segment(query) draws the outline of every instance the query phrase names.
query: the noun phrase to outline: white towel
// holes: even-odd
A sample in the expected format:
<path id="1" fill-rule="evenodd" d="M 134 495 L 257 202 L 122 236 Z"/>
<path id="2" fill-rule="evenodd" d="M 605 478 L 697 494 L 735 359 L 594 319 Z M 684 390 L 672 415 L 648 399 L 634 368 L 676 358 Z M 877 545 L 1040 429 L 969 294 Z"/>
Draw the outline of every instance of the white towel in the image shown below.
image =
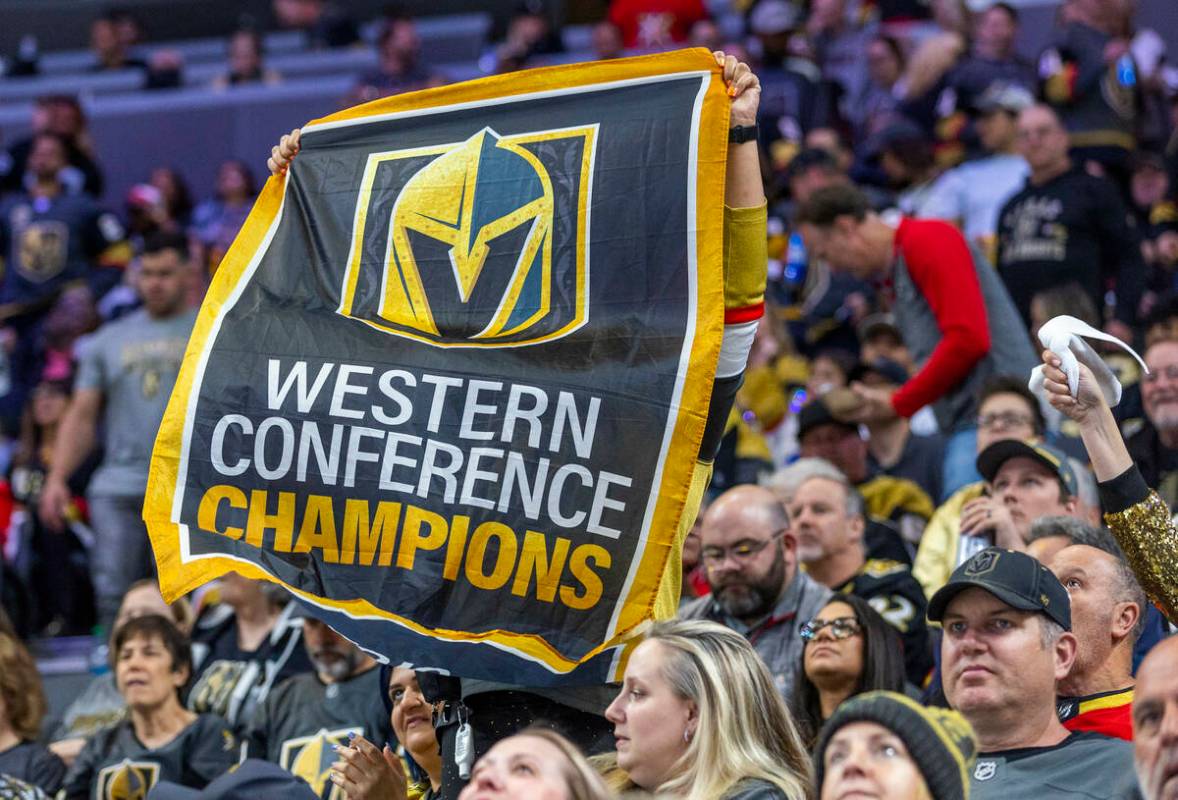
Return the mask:
<path id="1" fill-rule="evenodd" d="M 1043 346 L 1057 355 L 1061 361 L 1061 368 L 1067 377 L 1069 389 L 1073 397 L 1077 396 L 1079 380 L 1079 363 L 1083 363 L 1091 370 L 1108 405 L 1113 408 L 1119 403 L 1122 393 L 1122 387 L 1111 370 L 1093 349 L 1080 337 L 1087 337 L 1117 344 L 1135 357 L 1146 374 L 1149 370 L 1140 356 L 1129 346 L 1115 337 L 1098 330 L 1078 319 L 1068 315 L 1061 315 L 1050 320 L 1040 328 L 1038 336 Z M 1044 398 L 1043 365 L 1033 368 L 1028 387 L 1037 397 Z"/>

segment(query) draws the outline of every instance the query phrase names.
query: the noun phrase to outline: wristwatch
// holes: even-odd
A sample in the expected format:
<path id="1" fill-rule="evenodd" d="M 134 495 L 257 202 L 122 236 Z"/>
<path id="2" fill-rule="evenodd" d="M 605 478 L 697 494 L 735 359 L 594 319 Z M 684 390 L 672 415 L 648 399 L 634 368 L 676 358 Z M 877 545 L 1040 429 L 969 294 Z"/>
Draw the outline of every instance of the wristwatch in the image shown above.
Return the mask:
<path id="1" fill-rule="evenodd" d="M 737 125 L 730 128 L 729 133 L 729 142 L 736 144 L 742 144 L 747 142 L 754 141 L 758 138 L 758 127 L 756 123 L 750 126 Z"/>

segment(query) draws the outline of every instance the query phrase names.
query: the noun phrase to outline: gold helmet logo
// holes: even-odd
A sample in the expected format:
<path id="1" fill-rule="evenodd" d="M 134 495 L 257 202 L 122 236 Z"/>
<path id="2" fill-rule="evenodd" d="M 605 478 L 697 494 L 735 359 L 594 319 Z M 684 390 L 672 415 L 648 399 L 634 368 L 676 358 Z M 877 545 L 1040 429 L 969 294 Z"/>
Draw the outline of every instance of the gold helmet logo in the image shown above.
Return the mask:
<path id="1" fill-rule="evenodd" d="M 305 780 L 316 794 L 329 800 L 336 800 L 339 795 L 338 787 L 332 785 L 328 794 L 324 794 L 329 785 L 330 767 L 338 758 L 331 746 L 336 745 L 343 746 L 347 744 L 348 733 L 363 734 L 362 728 L 344 728 L 330 731 L 322 729 L 312 735 L 290 739 L 283 743 L 279 757 L 279 765 L 293 774 Z"/>
<path id="2" fill-rule="evenodd" d="M 99 772 L 97 797 L 103 800 L 145 800 L 148 792 L 158 780 L 160 766 L 152 762 L 140 762 L 125 760 L 117 764 L 104 768 Z"/>
<path id="3" fill-rule="evenodd" d="M 488 127 L 455 144 L 371 155 L 362 184 L 339 312 L 385 331 L 441 346 L 515 346 L 559 338 L 582 326 L 587 316 L 585 244 L 595 127 L 502 137 Z"/>

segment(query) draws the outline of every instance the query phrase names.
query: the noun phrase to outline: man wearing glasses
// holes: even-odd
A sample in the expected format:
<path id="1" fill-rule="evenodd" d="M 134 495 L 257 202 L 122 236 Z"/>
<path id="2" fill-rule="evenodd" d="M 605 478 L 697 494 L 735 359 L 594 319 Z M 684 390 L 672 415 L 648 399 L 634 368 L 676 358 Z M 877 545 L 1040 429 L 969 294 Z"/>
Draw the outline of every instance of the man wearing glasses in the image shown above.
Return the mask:
<path id="1" fill-rule="evenodd" d="M 1141 392 L 1146 421 L 1142 428 L 1127 439 L 1126 444 L 1133 460 L 1138 466 L 1148 486 L 1155 487 L 1162 498 L 1173 509 L 1178 506 L 1178 340 L 1164 339 L 1151 344 L 1144 357 L 1150 373 L 1141 378 Z"/>
<path id="2" fill-rule="evenodd" d="M 725 492 L 709 507 L 701 526 L 701 556 L 711 594 L 685 605 L 679 616 L 689 619 L 711 619 L 745 635 L 771 670 L 777 687 L 787 697 L 792 696 L 794 680 L 801 663 L 804 641 L 799 637 L 802 626 L 815 616 L 833 594 L 798 569 L 797 541 L 790 529 L 786 511 L 771 490 L 746 484 Z"/>

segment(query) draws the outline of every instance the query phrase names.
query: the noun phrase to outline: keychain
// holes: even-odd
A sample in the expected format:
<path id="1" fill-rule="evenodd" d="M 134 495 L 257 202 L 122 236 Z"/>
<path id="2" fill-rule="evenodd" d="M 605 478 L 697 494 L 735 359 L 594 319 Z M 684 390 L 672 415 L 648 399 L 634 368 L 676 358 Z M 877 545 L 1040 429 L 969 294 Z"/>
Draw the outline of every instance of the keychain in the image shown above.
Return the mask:
<path id="1" fill-rule="evenodd" d="M 472 731 L 468 721 L 468 709 L 460 702 L 457 707 L 459 725 L 456 735 L 454 760 L 458 768 L 459 778 L 464 781 L 469 780 L 474 760 L 474 748 Z"/>

